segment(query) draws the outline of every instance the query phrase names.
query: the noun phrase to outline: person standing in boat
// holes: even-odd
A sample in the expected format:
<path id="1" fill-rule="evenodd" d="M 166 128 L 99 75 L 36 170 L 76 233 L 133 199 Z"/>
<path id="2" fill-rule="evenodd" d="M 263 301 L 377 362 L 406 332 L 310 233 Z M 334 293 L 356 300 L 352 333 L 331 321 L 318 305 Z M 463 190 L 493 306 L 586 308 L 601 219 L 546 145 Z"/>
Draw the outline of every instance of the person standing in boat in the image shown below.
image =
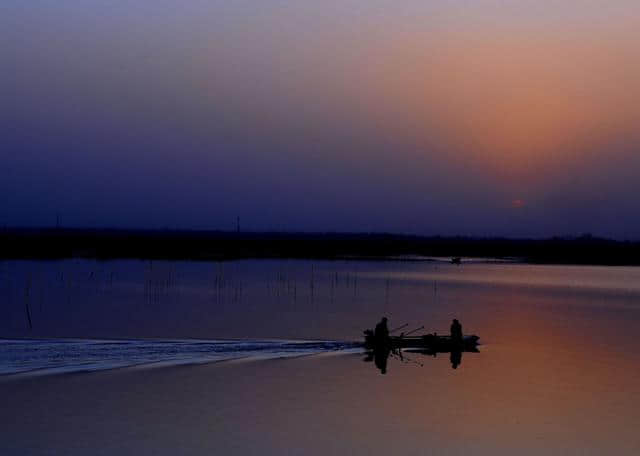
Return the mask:
<path id="1" fill-rule="evenodd" d="M 453 319 L 450 329 L 452 342 L 453 342 L 457 344 L 462 344 L 463 340 L 463 336 L 462 327 L 460 323 L 457 319 Z"/>
<path id="2" fill-rule="evenodd" d="M 383 317 L 379 323 L 375 326 L 374 336 L 377 343 L 386 343 L 388 339 L 389 335 L 389 330 L 387 324 L 387 318 Z"/>

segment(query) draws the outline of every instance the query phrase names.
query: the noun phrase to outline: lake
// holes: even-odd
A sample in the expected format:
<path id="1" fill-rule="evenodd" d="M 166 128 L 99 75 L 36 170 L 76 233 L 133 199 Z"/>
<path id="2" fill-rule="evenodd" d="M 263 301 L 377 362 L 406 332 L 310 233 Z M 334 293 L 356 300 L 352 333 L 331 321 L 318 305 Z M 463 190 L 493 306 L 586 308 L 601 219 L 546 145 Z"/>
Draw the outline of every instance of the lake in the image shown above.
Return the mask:
<path id="1" fill-rule="evenodd" d="M 227 262 L 93 261 L 0 261 L 0 378 L 0 448 L 3 454 L 345 454 L 515 454 L 639 454 L 640 438 L 634 426 L 640 421 L 640 357 L 633 343 L 640 321 L 640 267 L 551 266 L 469 260 L 458 266 L 437 258 L 432 261 L 342 261 L 252 260 Z M 382 316 L 388 316 L 391 328 L 409 322 L 408 330 L 425 324 L 425 331 L 446 334 L 452 318 L 459 318 L 465 332 L 480 335 L 479 353 L 465 353 L 455 370 L 448 354 L 433 356 L 407 352 L 389 358 L 385 376 L 358 346 L 363 329 L 373 327 Z"/>

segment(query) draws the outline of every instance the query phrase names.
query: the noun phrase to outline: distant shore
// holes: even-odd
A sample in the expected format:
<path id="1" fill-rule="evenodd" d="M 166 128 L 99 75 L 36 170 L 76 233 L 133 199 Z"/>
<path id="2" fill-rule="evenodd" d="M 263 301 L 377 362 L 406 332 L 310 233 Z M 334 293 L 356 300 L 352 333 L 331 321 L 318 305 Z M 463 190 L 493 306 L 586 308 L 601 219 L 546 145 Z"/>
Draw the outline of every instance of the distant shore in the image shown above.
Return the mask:
<path id="1" fill-rule="evenodd" d="M 0 228 L 0 259 L 56 259 L 81 258 L 105 260 L 116 259 L 144 259 L 218 261 L 254 258 L 346 259 L 371 260 L 425 261 L 433 257 L 447 257 L 480 258 L 548 264 L 640 265 L 640 242 L 621 241 L 585 236 L 573 238 L 523 239 L 422 236 L 370 233 L 239 232 L 170 230 L 79 229 L 74 228 Z"/>

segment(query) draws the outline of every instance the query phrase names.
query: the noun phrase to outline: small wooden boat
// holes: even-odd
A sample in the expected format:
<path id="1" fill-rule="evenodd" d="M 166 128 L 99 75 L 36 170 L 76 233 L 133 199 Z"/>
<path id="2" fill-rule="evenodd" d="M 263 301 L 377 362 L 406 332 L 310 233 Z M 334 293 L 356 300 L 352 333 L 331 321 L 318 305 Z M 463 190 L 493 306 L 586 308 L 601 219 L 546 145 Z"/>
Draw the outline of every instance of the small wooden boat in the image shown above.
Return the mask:
<path id="1" fill-rule="evenodd" d="M 370 350 L 383 349 L 387 349 L 391 350 L 403 348 L 420 349 L 435 352 L 466 351 L 477 351 L 479 337 L 475 335 L 464 335 L 462 341 L 455 341 L 449 336 L 443 336 L 435 334 L 427 334 L 419 336 L 390 336 L 385 340 L 379 341 L 375 336 L 373 330 L 364 330 L 365 342 L 365 347 Z"/>

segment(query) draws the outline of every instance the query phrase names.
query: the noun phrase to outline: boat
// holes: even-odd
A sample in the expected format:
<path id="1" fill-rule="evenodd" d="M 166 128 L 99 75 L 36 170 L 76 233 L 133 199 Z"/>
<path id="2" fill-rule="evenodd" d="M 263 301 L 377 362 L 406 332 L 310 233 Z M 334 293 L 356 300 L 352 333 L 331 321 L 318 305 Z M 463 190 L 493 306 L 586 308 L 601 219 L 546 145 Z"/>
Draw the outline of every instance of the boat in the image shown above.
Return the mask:
<path id="1" fill-rule="evenodd" d="M 463 336 L 462 341 L 455 341 L 449 336 L 444 336 L 435 334 L 426 334 L 418 336 L 388 336 L 384 341 L 377 340 L 372 329 L 364 330 L 365 342 L 365 348 L 372 350 L 393 350 L 406 348 L 424 350 L 430 352 L 472 351 L 477 351 L 477 347 L 479 343 L 479 337 L 476 335 L 467 335 Z"/>

